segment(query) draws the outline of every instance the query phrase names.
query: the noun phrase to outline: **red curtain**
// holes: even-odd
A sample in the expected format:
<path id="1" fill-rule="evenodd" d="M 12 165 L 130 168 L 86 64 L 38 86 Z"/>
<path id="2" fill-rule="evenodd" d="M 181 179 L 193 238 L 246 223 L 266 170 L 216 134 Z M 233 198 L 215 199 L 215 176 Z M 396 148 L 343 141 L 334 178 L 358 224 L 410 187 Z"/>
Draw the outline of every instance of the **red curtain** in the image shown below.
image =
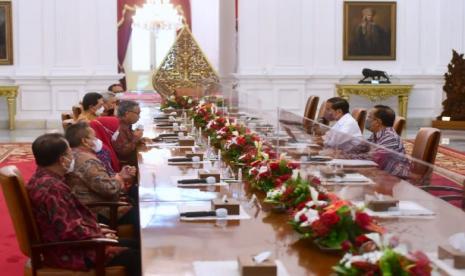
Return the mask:
<path id="1" fill-rule="evenodd" d="M 118 0 L 117 4 L 118 32 L 118 72 L 124 73 L 124 69 L 123 64 L 125 58 L 128 45 L 132 29 L 132 16 L 134 15 L 136 6 L 141 7 L 145 2 L 145 0 Z M 175 6 L 180 5 L 183 11 L 187 23 L 191 28 L 191 15 L 190 0 L 170 0 Z M 120 81 L 125 90 L 126 88 L 126 81 L 124 76 Z"/>

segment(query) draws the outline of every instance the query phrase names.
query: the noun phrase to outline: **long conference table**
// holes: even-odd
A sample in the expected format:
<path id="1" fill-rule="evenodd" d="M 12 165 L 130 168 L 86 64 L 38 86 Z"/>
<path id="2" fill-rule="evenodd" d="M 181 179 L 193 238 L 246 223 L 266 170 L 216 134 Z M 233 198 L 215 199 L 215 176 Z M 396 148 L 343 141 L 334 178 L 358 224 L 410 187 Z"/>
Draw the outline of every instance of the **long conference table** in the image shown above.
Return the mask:
<path id="1" fill-rule="evenodd" d="M 323 251 L 307 240 L 301 240 L 288 223 L 289 214 L 273 212 L 257 204 L 242 204 L 252 219 L 222 222 L 217 221 L 189 222 L 180 221 L 179 216 L 178 205 L 205 205 L 213 198 L 218 198 L 231 192 L 227 186 L 211 190 L 178 188 L 176 184 L 176 176 L 195 176 L 199 168 L 192 165 L 169 165 L 166 159 L 183 154 L 182 149 L 176 148 L 150 147 L 139 152 L 139 183 L 142 265 L 144 275 L 195 275 L 193 261 L 216 261 L 237 260 L 238 255 L 252 255 L 266 250 L 271 251 L 275 258 L 283 263 L 289 275 L 329 275 L 332 271 L 331 267 L 339 261 L 342 255 Z M 465 213 L 442 200 L 431 195 L 405 181 L 389 175 L 377 169 L 360 169 L 359 172 L 371 178 L 377 184 L 370 186 L 349 188 L 343 192 L 346 199 L 361 200 L 364 194 L 377 192 L 390 195 L 400 200 L 414 201 L 436 213 L 432 218 L 402 218 L 378 219 L 379 223 L 390 233 L 397 235 L 401 242 L 405 243 L 415 250 L 421 250 L 425 252 L 435 252 L 439 244 L 445 243 L 450 235 L 465 231 Z M 153 124 L 153 116 L 156 106 L 143 106 L 142 111 L 142 120 L 145 126 L 145 136 L 152 137 L 165 130 L 156 129 Z M 252 191 L 246 189 L 246 193 L 249 197 Z M 256 194 L 262 199 L 264 195 Z"/>

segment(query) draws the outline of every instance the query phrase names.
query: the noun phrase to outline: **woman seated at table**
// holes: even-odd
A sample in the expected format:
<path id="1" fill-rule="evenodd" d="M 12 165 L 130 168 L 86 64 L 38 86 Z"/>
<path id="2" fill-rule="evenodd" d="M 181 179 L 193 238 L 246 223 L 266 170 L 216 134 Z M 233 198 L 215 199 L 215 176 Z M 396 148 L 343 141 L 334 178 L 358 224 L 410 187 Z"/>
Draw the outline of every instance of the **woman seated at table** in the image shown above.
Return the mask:
<path id="1" fill-rule="evenodd" d="M 124 167 L 120 173 L 110 176 L 102 162 L 96 157 L 95 152 L 99 150 L 99 140 L 95 138 L 95 133 L 86 122 L 80 122 L 67 128 L 65 136 L 72 148 L 75 161 L 75 166 L 74 171 L 67 176 L 67 182 L 75 195 L 82 203 L 87 204 L 97 202 L 106 202 L 110 201 L 115 202 L 120 201 L 120 192 L 125 190 L 125 179 L 130 179 L 135 173 L 135 168 L 129 167 Z M 129 207 L 122 207 L 118 208 L 118 224 L 133 224 L 136 230 L 139 226 L 137 208 Z M 99 221 L 106 224 L 109 224 L 109 212 L 108 208 L 95 208 Z"/>
<path id="2" fill-rule="evenodd" d="M 83 112 L 79 115 L 78 120 L 79 121 L 91 121 L 95 119 L 99 116 L 104 112 L 103 101 L 103 97 L 100 93 L 94 92 L 90 92 L 84 95 L 82 102 Z"/>
<path id="3" fill-rule="evenodd" d="M 32 150 L 38 167 L 26 186 L 27 191 L 32 207 L 33 214 L 42 240 L 44 242 L 76 241 L 102 237 L 116 239 L 115 232 L 98 224 L 94 214 L 77 199 L 71 192 L 69 187 L 65 181 L 65 175 L 74 169 L 73 155 L 68 143 L 62 134 L 53 133 L 39 136 L 32 144 Z M 81 248 L 58 247 L 43 252 L 42 256 L 47 266 L 79 270 L 86 270 L 94 267 L 96 259 L 94 251 Z M 140 275 L 140 254 L 138 250 L 118 247 L 106 247 L 106 266 L 125 265 L 129 275 Z"/>
<path id="4" fill-rule="evenodd" d="M 89 122 L 90 127 L 94 130 L 96 138 L 102 141 L 103 145 L 102 147 L 102 151 L 107 151 L 109 154 L 100 154 L 101 152 L 97 153 L 98 158 L 103 162 L 107 169 L 110 175 L 114 175 L 116 171 L 117 172 L 121 171 L 121 167 L 120 162 L 115 152 L 111 143 L 111 138 L 117 128 L 118 123 L 118 119 L 115 117 L 109 117 L 103 116 L 105 117 L 99 117 L 93 121 Z M 116 121 L 116 125 L 115 130 L 110 130 L 108 126 L 104 123 L 109 120 Z"/>
<path id="5" fill-rule="evenodd" d="M 102 116 L 110 116 L 110 117 L 115 115 L 115 110 L 117 105 L 118 99 L 117 99 L 115 94 L 111 92 L 102 92 L 101 94 L 103 98 L 103 104 L 104 110 L 101 115 Z"/>
<path id="6" fill-rule="evenodd" d="M 113 148 L 117 154 L 121 162 L 121 163 L 130 165 L 137 166 L 137 148 L 138 144 L 143 143 L 143 130 L 138 128 L 133 131 L 132 126 L 139 120 L 141 111 L 138 103 L 131 101 L 121 101 L 118 107 L 117 115 L 119 119 L 119 127 L 112 137 L 112 142 Z"/>

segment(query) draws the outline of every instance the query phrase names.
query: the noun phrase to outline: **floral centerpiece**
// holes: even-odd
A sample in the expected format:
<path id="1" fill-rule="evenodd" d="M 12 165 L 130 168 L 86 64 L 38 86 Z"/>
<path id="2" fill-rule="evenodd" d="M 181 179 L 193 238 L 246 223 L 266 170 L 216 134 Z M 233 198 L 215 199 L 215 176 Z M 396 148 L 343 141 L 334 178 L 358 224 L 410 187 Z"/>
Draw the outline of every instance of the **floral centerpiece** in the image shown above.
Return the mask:
<path id="1" fill-rule="evenodd" d="M 260 137 L 256 133 L 246 132 L 246 133 L 237 135 L 239 136 L 234 136 L 229 140 L 225 143 L 224 152 L 224 157 L 228 160 L 234 162 L 239 162 L 239 157 L 244 154 L 252 150 L 256 150 L 256 142 L 260 142 Z"/>
<path id="2" fill-rule="evenodd" d="M 215 147 L 220 148 L 224 147 L 226 142 L 236 136 L 242 135 L 246 133 L 246 128 L 243 124 L 238 124 L 234 121 L 235 122 L 230 122 L 226 121 L 226 122 L 222 128 L 221 128 L 215 133 L 211 135 L 211 145 Z"/>
<path id="3" fill-rule="evenodd" d="M 319 192 L 312 188 L 310 195 L 311 199 L 305 203 L 297 207 L 294 212 L 291 223 L 295 230 L 301 234 L 306 238 L 314 239 L 317 245 L 323 248 L 343 250 L 345 246 L 348 242 L 354 243 L 356 238 L 362 234 L 374 232 L 382 232 L 384 231 L 370 216 L 354 206 L 350 203 L 335 196 L 327 196 L 328 200 L 322 200 Z"/>
<path id="4" fill-rule="evenodd" d="M 254 167 L 249 170 L 250 181 L 253 187 L 259 190 L 267 192 L 277 187 L 281 186 L 288 180 L 292 177 L 293 170 L 298 168 L 299 165 L 286 159 L 284 155 L 281 155 L 279 159 L 273 160 L 268 159 L 267 153 L 262 161 L 258 160 L 250 164 Z M 256 147 L 260 150 L 260 144 Z"/>
<path id="5" fill-rule="evenodd" d="M 216 110 L 216 106 L 210 103 L 203 103 L 205 104 L 200 104 L 194 107 L 192 111 L 191 117 L 194 119 L 194 123 L 196 127 L 201 127 L 203 130 L 211 120 L 214 120 L 218 115 L 222 115 Z"/>
<path id="6" fill-rule="evenodd" d="M 304 180 L 299 173 L 296 178 L 292 178 L 288 180 L 282 184 L 268 191 L 266 197 L 264 201 L 268 203 L 279 205 L 283 205 L 284 207 L 293 209 L 300 205 L 299 209 L 304 206 L 300 204 L 306 204 L 309 200 L 311 198 L 310 194 L 312 191 L 316 192 L 315 188 L 308 181 Z M 329 200 L 326 193 L 318 193 L 318 200 L 325 201 L 325 202 Z"/>
<path id="7" fill-rule="evenodd" d="M 160 108 L 163 110 L 164 109 L 170 108 L 175 109 L 190 109 L 197 105 L 198 101 L 194 99 L 190 96 L 180 96 L 175 93 L 174 94 L 167 98 L 163 101 Z"/>
<path id="8" fill-rule="evenodd" d="M 253 168 L 256 167 L 267 164 L 270 159 L 276 159 L 276 153 L 271 145 L 265 142 L 259 141 L 254 142 L 255 147 L 250 148 L 243 154 L 237 158 L 239 162 Z M 248 172 L 251 173 L 250 169 Z"/>
<path id="9" fill-rule="evenodd" d="M 332 269 L 339 275 L 413 275 L 422 276 L 431 275 L 434 270 L 434 268 L 426 255 L 419 251 L 413 252 L 409 252 L 406 246 L 399 243 L 389 235 L 382 236 L 376 233 L 359 236 L 359 248 L 357 253 L 346 253 L 337 266 Z"/>

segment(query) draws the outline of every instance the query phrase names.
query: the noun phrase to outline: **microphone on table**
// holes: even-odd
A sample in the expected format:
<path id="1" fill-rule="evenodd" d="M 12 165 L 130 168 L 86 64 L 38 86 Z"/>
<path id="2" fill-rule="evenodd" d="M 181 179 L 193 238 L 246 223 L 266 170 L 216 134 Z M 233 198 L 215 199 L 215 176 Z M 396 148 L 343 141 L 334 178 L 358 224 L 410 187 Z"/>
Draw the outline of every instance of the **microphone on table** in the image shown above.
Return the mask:
<path id="1" fill-rule="evenodd" d="M 178 184 L 214 184 L 216 181 L 215 177 L 210 176 L 205 179 L 187 179 L 177 180 Z"/>
<path id="2" fill-rule="evenodd" d="M 228 214 L 227 209 L 223 208 L 219 208 L 214 211 L 198 211 L 186 212 L 180 213 L 180 216 L 183 217 L 212 217 L 214 216 L 219 218 L 223 218 L 227 217 Z"/>
<path id="3" fill-rule="evenodd" d="M 164 137 L 175 137 L 179 136 L 175 133 L 162 133 L 157 136 L 161 138 Z"/>
<path id="4" fill-rule="evenodd" d="M 179 157 L 177 158 L 170 158 L 169 157 L 168 162 L 191 162 L 193 161 L 191 157 Z"/>

